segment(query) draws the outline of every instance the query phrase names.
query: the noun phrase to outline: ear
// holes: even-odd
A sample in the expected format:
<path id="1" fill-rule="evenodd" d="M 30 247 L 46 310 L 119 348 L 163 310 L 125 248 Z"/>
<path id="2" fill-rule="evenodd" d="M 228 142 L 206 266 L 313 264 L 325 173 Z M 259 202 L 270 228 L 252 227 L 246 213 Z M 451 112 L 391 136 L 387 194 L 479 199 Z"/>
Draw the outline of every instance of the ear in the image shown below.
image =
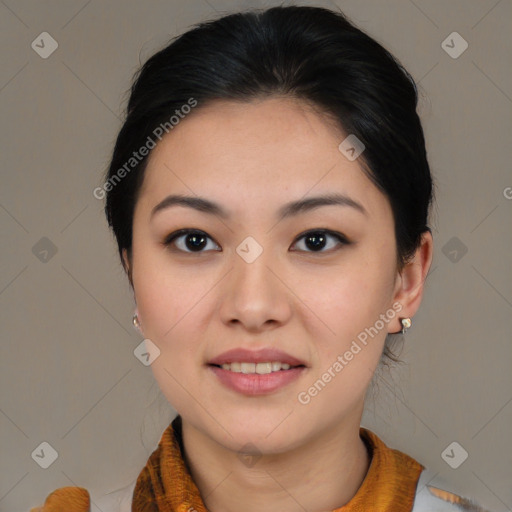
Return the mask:
<path id="1" fill-rule="evenodd" d="M 131 262 L 131 258 L 127 249 L 123 247 L 122 252 L 123 267 L 128 277 L 130 284 L 133 290 L 132 271 Z"/>
<path id="2" fill-rule="evenodd" d="M 394 295 L 394 302 L 400 303 L 402 307 L 400 313 L 394 321 L 389 323 L 390 333 L 395 333 L 401 331 L 402 327 L 400 320 L 402 318 L 412 318 L 419 308 L 423 294 L 425 280 L 431 265 L 433 256 L 433 240 L 430 230 L 423 232 L 420 245 L 412 258 L 399 272 L 396 279 Z"/>

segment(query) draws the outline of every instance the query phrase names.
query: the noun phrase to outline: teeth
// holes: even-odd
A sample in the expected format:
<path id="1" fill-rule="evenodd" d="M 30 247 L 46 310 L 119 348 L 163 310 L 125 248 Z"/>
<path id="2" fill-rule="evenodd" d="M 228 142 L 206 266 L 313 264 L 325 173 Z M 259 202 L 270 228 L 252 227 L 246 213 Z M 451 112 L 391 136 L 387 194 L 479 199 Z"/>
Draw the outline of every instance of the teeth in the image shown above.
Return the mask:
<path id="1" fill-rule="evenodd" d="M 256 366 L 256 373 L 259 374 L 268 374 L 272 372 L 272 363 L 268 362 L 264 362 L 262 363 L 257 363 Z"/>
<path id="2" fill-rule="evenodd" d="M 242 362 L 241 365 L 241 372 L 245 374 L 251 373 L 255 373 L 256 365 L 255 363 L 246 363 Z"/>
<path id="3" fill-rule="evenodd" d="M 234 372 L 242 372 L 241 365 L 239 362 L 233 362 L 235 363 L 227 364 L 228 367 L 231 366 L 231 368 L 226 368 Z"/>
<path id="4" fill-rule="evenodd" d="M 248 374 L 267 374 L 278 371 L 282 370 L 286 370 L 290 369 L 290 365 L 286 363 L 276 362 L 262 362 L 258 363 L 238 362 L 233 362 L 231 363 L 226 363 L 221 365 L 222 369 L 234 372 Z"/>

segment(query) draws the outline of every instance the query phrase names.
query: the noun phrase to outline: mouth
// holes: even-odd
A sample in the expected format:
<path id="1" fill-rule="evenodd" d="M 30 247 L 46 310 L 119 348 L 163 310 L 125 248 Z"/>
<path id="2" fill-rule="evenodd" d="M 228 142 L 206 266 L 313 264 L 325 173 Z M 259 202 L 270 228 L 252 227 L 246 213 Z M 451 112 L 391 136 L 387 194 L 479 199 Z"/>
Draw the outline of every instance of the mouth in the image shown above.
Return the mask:
<path id="1" fill-rule="evenodd" d="M 252 362 L 234 362 L 229 363 L 217 364 L 210 364 L 209 366 L 217 367 L 217 368 L 235 373 L 241 373 L 247 375 L 263 375 L 291 370 L 298 368 L 305 368 L 304 364 L 294 365 L 278 361 L 260 362 L 256 363 Z"/>
<path id="2" fill-rule="evenodd" d="M 269 394 L 286 387 L 299 378 L 308 370 L 305 362 L 275 347 L 268 347 L 257 350 L 250 350 L 244 347 L 240 347 L 223 353 L 208 361 L 207 367 L 215 378 L 215 382 L 230 390 L 246 396 L 253 396 Z"/>
<path id="3" fill-rule="evenodd" d="M 293 366 L 288 363 L 284 363 L 277 361 L 252 363 L 250 362 L 236 362 L 218 364 L 208 364 L 207 367 L 211 372 L 214 377 L 216 382 L 221 384 L 224 388 L 242 395 L 256 397 L 256 396 L 267 395 L 277 392 L 285 388 L 298 379 L 307 371 L 307 367 L 302 364 Z"/>
<path id="4" fill-rule="evenodd" d="M 239 347 L 220 354 L 208 361 L 207 364 L 220 367 L 229 371 L 240 373 L 250 373 L 267 374 L 275 371 L 288 370 L 293 367 L 306 366 L 305 361 L 299 359 L 275 347 L 260 348 L 259 350 L 250 350 L 246 348 Z"/>

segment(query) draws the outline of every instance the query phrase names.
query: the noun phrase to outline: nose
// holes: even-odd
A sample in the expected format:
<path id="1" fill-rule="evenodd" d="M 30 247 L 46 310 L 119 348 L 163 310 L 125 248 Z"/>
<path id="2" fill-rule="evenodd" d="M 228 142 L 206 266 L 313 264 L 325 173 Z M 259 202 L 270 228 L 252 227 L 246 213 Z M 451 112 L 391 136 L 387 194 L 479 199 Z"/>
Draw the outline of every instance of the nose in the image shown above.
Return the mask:
<path id="1" fill-rule="evenodd" d="M 286 285 L 286 280 L 283 271 L 279 269 L 270 251 L 264 251 L 252 262 L 247 261 L 235 252 L 233 259 L 233 267 L 224 280 L 220 299 L 221 303 L 220 310 L 221 320 L 227 325 L 238 325 L 251 332 L 259 332 L 267 330 L 271 330 L 288 322 L 291 316 L 293 295 Z"/>

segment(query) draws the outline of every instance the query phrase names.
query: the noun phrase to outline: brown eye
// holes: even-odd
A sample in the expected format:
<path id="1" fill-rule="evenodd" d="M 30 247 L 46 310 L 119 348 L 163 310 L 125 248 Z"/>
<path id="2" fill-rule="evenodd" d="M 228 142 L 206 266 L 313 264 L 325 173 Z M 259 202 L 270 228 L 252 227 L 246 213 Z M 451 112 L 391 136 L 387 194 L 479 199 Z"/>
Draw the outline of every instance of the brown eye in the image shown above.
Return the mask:
<path id="1" fill-rule="evenodd" d="M 220 247 L 203 231 L 191 229 L 182 229 L 170 234 L 164 241 L 165 246 L 170 247 L 174 250 L 186 253 L 202 253 L 211 250 L 221 251 Z M 300 241 L 304 240 L 304 248 L 299 248 L 300 251 L 314 253 L 325 253 L 340 247 L 351 243 L 345 236 L 340 233 L 323 229 L 311 230 L 299 236 L 292 246 L 296 246 Z M 213 242 L 213 247 L 208 247 L 208 241 Z"/>
<path id="2" fill-rule="evenodd" d="M 174 245 L 178 251 L 194 253 L 207 252 L 203 249 L 208 246 L 208 240 L 213 240 L 205 233 L 199 230 L 183 229 L 170 234 L 165 240 L 163 245 L 168 246 Z M 213 244 L 217 247 L 219 245 Z"/>
<path id="3" fill-rule="evenodd" d="M 323 230 L 312 230 L 300 236 L 295 243 L 295 245 L 300 241 L 304 239 L 304 245 L 307 249 L 299 249 L 307 252 L 330 252 L 329 249 L 335 249 L 340 246 L 349 244 L 350 243 L 345 236 L 339 233 L 321 229 Z M 329 239 L 334 239 L 338 243 L 329 243 Z M 326 248 L 327 246 L 327 250 L 323 250 Z"/>

